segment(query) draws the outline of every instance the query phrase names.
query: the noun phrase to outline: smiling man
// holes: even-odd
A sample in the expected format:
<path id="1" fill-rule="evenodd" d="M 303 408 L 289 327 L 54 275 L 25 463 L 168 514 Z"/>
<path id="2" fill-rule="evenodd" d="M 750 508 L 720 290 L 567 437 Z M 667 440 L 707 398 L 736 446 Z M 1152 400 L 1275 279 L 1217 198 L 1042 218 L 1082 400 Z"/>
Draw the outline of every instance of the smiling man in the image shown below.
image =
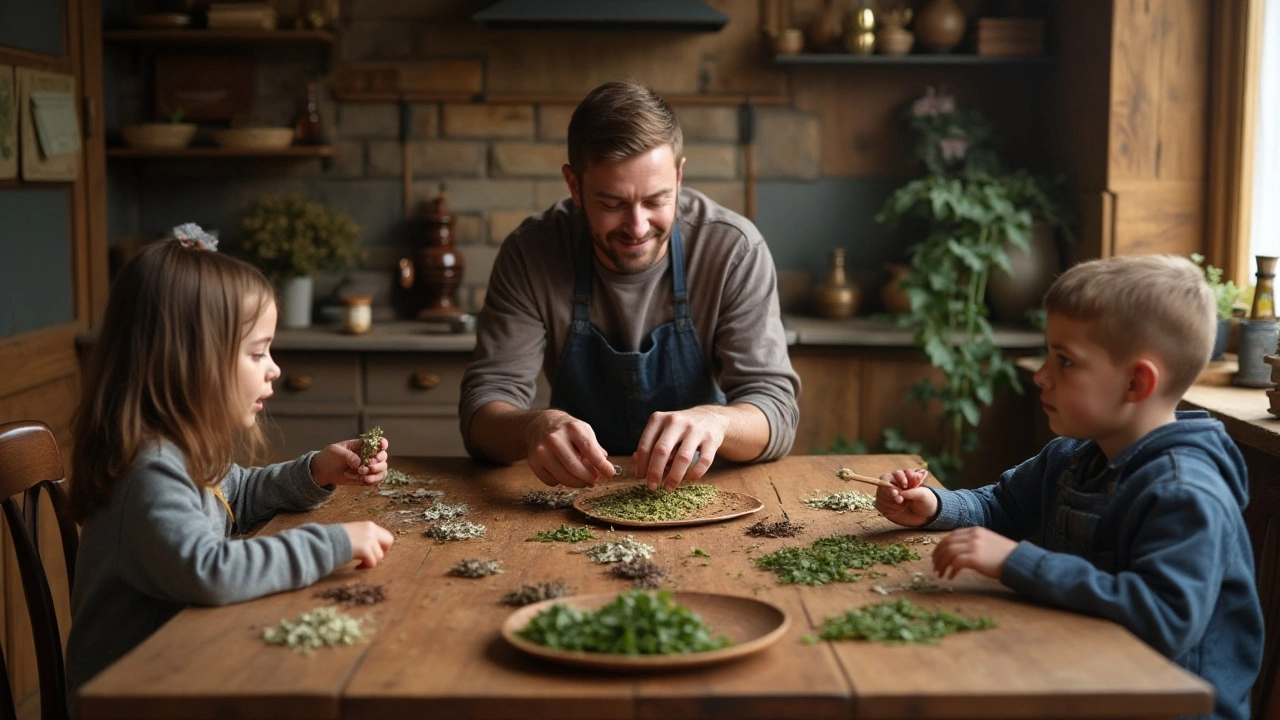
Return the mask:
<path id="1" fill-rule="evenodd" d="M 615 474 L 607 455 L 634 455 L 636 475 L 650 486 L 670 489 L 701 477 L 717 457 L 738 462 L 773 460 L 790 451 L 798 418 L 799 379 L 790 365 L 780 316 L 774 264 L 762 236 L 750 221 L 683 186 L 683 138 L 677 118 L 662 97 L 634 82 L 610 82 L 592 91 L 575 110 L 568 131 L 569 162 L 561 169 L 571 196 L 525 221 L 506 240 L 496 260 L 477 327 L 477 351 L 464 377 L 460 405 L 462 435 L 472 456 L 508 464 L 524 459 L 546 485 L 591 486 Z M 531 408 L 538 372 L 544 372 L 553 389 L 549 408 Z"/>

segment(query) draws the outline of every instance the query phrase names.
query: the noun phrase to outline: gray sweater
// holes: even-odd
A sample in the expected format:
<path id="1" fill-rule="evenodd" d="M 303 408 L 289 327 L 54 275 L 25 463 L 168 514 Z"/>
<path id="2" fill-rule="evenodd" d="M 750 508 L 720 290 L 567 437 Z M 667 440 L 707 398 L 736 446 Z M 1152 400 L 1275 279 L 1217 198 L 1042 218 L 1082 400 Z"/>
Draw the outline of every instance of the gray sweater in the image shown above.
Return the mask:
<path id="1" fill-rule="evenodd" d="M 310 585 L 353 557 L 348 535 L 340 525 L 308 524 L 273 535 L 238 539 L 234 537 L 273 517 L 278 510 L 311 510 L 334 492 L 316 485 L 309 472 L 311 453 L 299 459 L 262 468 L 233 467 L 220 486 L 235 516 L 234 526 L 222 503 L 211 490 L 198 487 L 187 473 L 183 453 L 166 441 L 144 448 L 132 467 L 117 482 L 106 505 L 90 516 L 83 526 L 72 597 L 72 622 L 66 657 L 68 696 L 72 703 L 80 686 L 146 639 L 187 605 L 224 605 Z"/>
<path id="2" fill-rule="evenodd" d="M 758 460 L 774 460 L 788 453 L 793 443 L 799 414 L 796 399 L 801 383 L 790 363 L 780 311 L 774 263 L 761 233 L 748 219 L 718 205 L 696 190 L 685 188 L 680 193 L 677 215 L 685 250 L 690 311 L 704 355 L 728 403 L 749 403 L 759 407 L 768 420 L 771 438 Z M 539 371 L 554 382 L 562 348 L 571 326 L 576 244 L 584 238 L 583 217 L 567 197 L 541 214 L 529 218 L 507 238 L 495 261 L 477 331 L 477 347 L 463 380 L 460 407 L 461 430 L 469 450 L 470 425 L 475 412 L 490 401 L 503 401 L 520 408 L 531 407 Z M 649 270 L 629 276 L 611 272 L 594 260 L 590 319 L 618 351 L 637 351 L 650 331 L 675 317 L 670 264 L 664 259 Z"/>

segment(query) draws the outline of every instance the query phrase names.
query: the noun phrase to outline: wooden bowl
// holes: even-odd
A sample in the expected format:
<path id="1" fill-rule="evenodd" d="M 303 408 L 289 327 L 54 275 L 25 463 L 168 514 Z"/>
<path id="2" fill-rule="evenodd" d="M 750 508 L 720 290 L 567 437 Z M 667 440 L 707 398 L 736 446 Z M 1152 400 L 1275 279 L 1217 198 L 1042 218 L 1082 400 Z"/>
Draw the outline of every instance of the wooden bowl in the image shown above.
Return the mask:
<path id="1" fill-rule="evenodd" d="M 879 53 L 887 55 L 904 55 L 909 54 L 914 44 L 915 38 L 914 33 L 901 28 L 887 26 L 876 32 L 876 48 Z"/>
<path id="2" fill-rule="evenodd" d="M 142 123 L 121 127 L 121 134 L 128 145 L 137 148 L 183 148 L 190 144 L 197 130 L 197 125 L 193 123 Z"/>
<path id="3" fill-rule="evenodd" d="M 253 150 L 284 149 L 290 146 L 294 138 L 294 130 L 290 128 L 237 128 L 213 131 L 212 136 L 215 143 L 222 148 L 230 149 Z"/>

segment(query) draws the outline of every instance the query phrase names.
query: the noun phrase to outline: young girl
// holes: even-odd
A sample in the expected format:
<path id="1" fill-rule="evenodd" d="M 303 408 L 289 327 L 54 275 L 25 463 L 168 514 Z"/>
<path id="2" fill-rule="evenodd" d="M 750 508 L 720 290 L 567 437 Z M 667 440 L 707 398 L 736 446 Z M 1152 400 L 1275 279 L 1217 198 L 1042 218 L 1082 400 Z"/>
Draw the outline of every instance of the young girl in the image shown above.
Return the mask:
<path id="1" fill-rule="evenodd" d="M 309 585 L 354 558 L 362 569 L 375 566 L 394 541 L 388 530 L 368 521 L 328 525 L 308 524 L 267 537 L 233 538 L 284 510 L 311 510 L 329 497 L 337 484 L 372 485 L 386 477 L 386 442 L 368 465 L 361 465 L 358 439 L 341 442 L 293 461 L 260 468 L 241 468 L 230 461 L 242 433 L 257 451 L 264 446 L 256 419 L 280 372 L 269 353 L 277 316 L 272 287 L 257 268 L 188 240 L 152 243 L 124 267 L 112 286 L 105 318 L 87 370 L 75 426 L 70 492 L 72 511 L 83 527 L 72 596 L 72 626 L 67 647 L 68 698 L 73 702 L 79 686 L 144 640 L 188 604 L 223 605 Z"/>

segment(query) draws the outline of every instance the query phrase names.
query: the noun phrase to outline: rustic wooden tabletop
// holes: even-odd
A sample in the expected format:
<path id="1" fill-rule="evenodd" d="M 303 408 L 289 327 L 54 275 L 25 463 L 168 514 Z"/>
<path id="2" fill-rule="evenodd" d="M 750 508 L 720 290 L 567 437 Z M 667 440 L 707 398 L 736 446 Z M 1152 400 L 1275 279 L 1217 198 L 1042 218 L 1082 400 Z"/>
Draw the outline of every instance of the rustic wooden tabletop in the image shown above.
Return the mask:
<path id="1" fill-rule="evenodd" d="M 714 524 L 674 528 L 636 529 L 592 525 L 600 539 L 635 538 L 655 547 L 654 561 L 670 570 L 666 588 L 756 597 L 786 611 L 791 627 L 776 644 L 752 656 L 715 666 L 641 675 L 558 666 L 520 653 L 500 638 L 500 626 L 513 609 L 498 600 L 523 583 L 562 580 L 577 594 L 624 592 L 630 586 L 579 552 L 589 544 L 526 542 L 539 530 L 589 523 L 578 511 L 534 509 L 520 502 L 526 491 L 544 488 L 524 465 L 495 468 L 460 459 L 392 458 L 391 466 L 438 482 L 425 487 L 444 491 L 444 502 L 469 504 L 468 520 L 488 526 L 485 538 L 439 543 L 423 535 L 424 520 L 374 490 L 346 487 L 316 512 L 278 516 L 263 533 L 307 523 L 375 519 L 396 533 L 396 542 L 378 568 L 358 572 L 351 563 L 313 587 L 223 608 L 189 608 L 84 688 L 76 710 L 81 718 L 228 717 L 385 718 L 389 717 L 572 718 L 1156 718 L 1206 713 L 1212 709 L 1212 688 L 1157 654 L 1118 625 L 1029 603 L 992 581 L 966 571 L 954 583 L 937 582 L 929 569 L 930 542 L 910 544 L 922 560 L 878 568 L 885 576 L 817 587 L 785 585 L 750 561 L 766 552 L 836 534 L 853 534 L 879 542 L 942 536 L 894 527 L 875 511 L 836 512 L 808 507 L 801 501 L 816 494 L 875 488 L 838 479 L 833 471 L 844 466 L 868 476 L 919 464 L 918 457 L 881 456 L 794 456 L 769 464 L 714 469 L 707 479 L 722 489 L 750 494 L 764 502 L 757 514 Z M 892 645 L 854 641 L 802 643 L 824 618 L 877 601 L 904 597 L 927 607 L 991 617 L 997 628 L 949 636 L 934 644 Z M 263 643 L 262 629 L 327 603 L 314 593 L 354 582 L 380 584 L 388 594 L 386 602 L 347 611 L 370 621 L 375 630 L 370 642 L 306 655 Z M 463 558 L 499 559 L 505 573 L 476 580 L 448 576 L 448 569 Z M 744 528 L 764 518 L 804 524 L 796 538 L 754 538 Z M 921 591 L 902 589 L 919 571 L 929 580 Z"/>

